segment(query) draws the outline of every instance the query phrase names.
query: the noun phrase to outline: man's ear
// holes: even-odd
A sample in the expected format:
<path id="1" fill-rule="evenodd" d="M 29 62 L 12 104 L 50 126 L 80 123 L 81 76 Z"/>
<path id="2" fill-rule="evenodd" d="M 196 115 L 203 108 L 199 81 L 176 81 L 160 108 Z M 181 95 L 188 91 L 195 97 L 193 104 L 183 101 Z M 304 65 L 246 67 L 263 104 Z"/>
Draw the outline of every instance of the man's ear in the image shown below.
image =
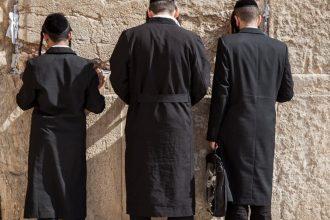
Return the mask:
<path id="1" fill-rule="evenodd" d="M 43 37 L 46 42 L 48 42 L 50 38 L 48 34 L 44 33 L 43 32 Z"/>
<path id="2" fill-rule="evenodd" d="M 176 19 L 179 18 L 180 14 L 180 12 L 178 8 L 176 8 L 175 11 L 174 16 Z"/>
<path id="3" fill-rule="evenodd" d="M 240 26 L 240 22 L 241 24 L 239 17 L 235 15 L 234 18 L 235 16 L 236 25 L 239 29 Z"/>
<path id="4" fill-rule="evenodd" d="M 47 33 L 42 34 L 44 35 L 44 39 L 46 42 L 47 48 L 51 47 L 54 43 L 50 37 Z"/>
<path id="5" fill-rule="evenodd" d="M 72 32 L 71 30 L 68 34 L 68 40 L 72 40 L 73 36 Z"/>
<path id="6" fill-rule="evenodd" d="M 258 17 L 257 26 L 259 27 L 261 24 L 263 20 L 263 19 L 262 15 L 259 15 Z"/>
<path id="7" fill-rule="evenodd" d="M 149 9 L 148 8 L 147 14 L 149 18 L 151 18 L 155 16 L 154 12 Z"/>

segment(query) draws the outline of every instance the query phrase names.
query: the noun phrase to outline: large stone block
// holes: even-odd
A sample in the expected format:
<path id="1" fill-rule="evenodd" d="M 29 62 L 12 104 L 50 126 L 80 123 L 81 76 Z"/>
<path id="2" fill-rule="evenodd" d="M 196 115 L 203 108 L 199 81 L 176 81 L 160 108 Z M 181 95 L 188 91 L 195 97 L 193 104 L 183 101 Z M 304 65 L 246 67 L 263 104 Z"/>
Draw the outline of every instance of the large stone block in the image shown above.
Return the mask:
<path id="1" fill-rule="evenodd" d="M 7 64 L 6 55 L 5 51 L 0 51 L 0 67 L 8 65 Z"/>
<path id="2" fill-rule="evenodd" d="M 329 107 L 330 97 L 328 93 L 327 95 L 303 96 L 297 95 L 293 102 L 278 106 L 277 143 L 274 182 L 273 214 L 275 219 L 292 220 L 296 219 L 309 220 L 316 219 L 314 220 L 330 219 L 330 179 L 328 173 L 330 169 L 330 147 L 329 135 L 330 125 L 330 105 Z"/>
<path id="3" fill-rule="evenodd" d="M 49 13 L 60 11 L 68 16 L 74 31 L 73 47 L 81 55 L 87 58 L 93 58 L 100 57 L 104 60 L 108 60 L 110 55 L 121 32 L 125 29 L 143 23 L 146 7 L 145 1 L 138 0 L 132 1 L 92 1 L 82 0 L 78 2 L 61 0 L 56 2 L 48 0 L 46 1 L 24 1 L 20 2 L 20 6 L 22 17 L 20 24 L 21 28 L 19 38 L 24 41 L 37 45 L 40 39 L 40 32 L 41 26 L 44 20 Z M 102 49 L 107 47 L 107 50 Z"/>
<path id="4" fill-rule="evenodd" d="M 2 23 L 4 19 L 4 13 L 2 8 L 0 6 L 0 23 Z"/>
<path id="5" fill-rule="evenodd" d="M 330 74 L 330 69 L 329 59 L 330 51 L 330 43 L 328 39 L 330 38 L 330 27 L 329 4 L 328 0 L 293 0 L 289 1 L 285 0 L 277 0 L 275 1 L 270 1 L 271 5 L 271 35 L 278 39 L 282 40 L 288 44 L 290 52 L 290 56 L 293 69 L 293 72 L 297 74 Z"/>
<path id="6" fill-rule="evenodd" d="M 330 218 L 330 202 L 329 198 L 330 192 L 330 179 L 328 173 L 330 169 L 329 165 L 330 151 L 330 140 L 329 136 L 330 124 L 330 85 L 330 75 L 296 75 L 294 78 L 296 85 L 296 95 L 293 101 L 287 104 L 278 105 L 276 158 L 275 165 L 273 203 L 273 214 L 275 219 L 283 220 L 298 219 L 307 220 L 314 219 L 321 220 Z"/>
<path id="7" fill-rule="evenodd" d="M 30 113 L 24 113 L 19 109 L 17 107 L 15 101 L 15 97 L 17 89 L 20 85 L 17 78 L 14 78 L 8 75 L 0 75 L 0 92 L 1 96 L 0 105 L 1 112 L 0 117 L 0 185 L 1 209 L 2 219 L 6 220 L 17 219 L 22 219 L 22 215 L 26 185 L 27 159 L 28 143 L 30 120 Z"/>
<path id="8" fill-rule="evenodd" d="M 122 196 L 123 190 L 122 177 L 123 173 L 122 166 L 122 147 L 123 141 L 122 130 L 124 118 L 122 114 L 124 107 L 124 103 L 114 96 L 107 96 L 107 109 L 100 115 L 89 114 L 88 123 L 87 135 L 88 133 L 87 146 L 88 184 L 87 191 L 88 219 L 95 220 L 121 219 L 122 213 Z"/>

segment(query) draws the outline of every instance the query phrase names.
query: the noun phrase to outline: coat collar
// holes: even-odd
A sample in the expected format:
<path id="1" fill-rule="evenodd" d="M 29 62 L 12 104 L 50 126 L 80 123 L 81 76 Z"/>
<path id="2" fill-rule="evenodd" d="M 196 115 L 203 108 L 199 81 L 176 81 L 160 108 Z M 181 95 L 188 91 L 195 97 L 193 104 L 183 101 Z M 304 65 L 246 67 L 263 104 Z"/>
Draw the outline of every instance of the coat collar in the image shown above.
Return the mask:
<path id="1" fill-rule="evenodd" d="M 156 15 L 153 17 L 167 18 L 173 20 L 178 26 L 182 26 L 181 25 L 177 19 L 171 16 L 167 15 Z"/>
<path id="2" fill-rule="evenodd" d="M 76 54 L 71 48 L 67 47 L 53 47 L 49 48 L 46 52 L 48 54 L 72 54 L 76 55 Z"/>
<path id="3" fill-rule="evenodd" d="M 242 29 L 241 29 L 239 33 L 245 33 L 260 34 L 265 35 L 265 33 L 259 29 L 257 28 L 244 28 Z"/>
<path id="4" fill-rule="evenodd" d="M 162 17 L 154 17 L 150 18 L 147 22 L 148 23 L 155 23 L 164 24 L 177 25 L 177 24 L 173 19 Z"/>

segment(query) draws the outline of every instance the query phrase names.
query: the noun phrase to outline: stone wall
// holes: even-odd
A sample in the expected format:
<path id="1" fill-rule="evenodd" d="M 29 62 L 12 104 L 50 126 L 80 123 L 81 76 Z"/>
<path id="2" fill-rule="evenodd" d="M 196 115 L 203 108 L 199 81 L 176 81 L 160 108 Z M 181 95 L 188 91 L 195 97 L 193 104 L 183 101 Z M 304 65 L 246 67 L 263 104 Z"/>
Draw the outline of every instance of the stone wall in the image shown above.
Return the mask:
<path id="1" fill-rule="evenodd" d="M 290 56 L 296 85 L 294 102 L 278 106 L 277 140 L 274 183 L 273 216 L 275 220 L 321 220 L 330 219 L 330 182 L 329 171 L 330 145 L 329 141 L 330 117 L 330 85 L 329 44 L 330 17 L 328 0 L 271 0 L 270 35 L 287 43 L 290 50 Z M 38 46 L 40 27 L 47 13 L 60 11 L 68 15 L 74 30 L 74 49 L 81 55 L 88 58 L 101 58 L 104 62 L 108 59 L 122 30 L 143 23 L 147 0 L 133 0 L 129 1 L 113 0 L 19 0 L 20 22 L 20 61 L 18 67 L 21 72 L 28 54 L 32 53 Z M 15 95 L 20 86 L 19 76 L 9 74 L 13 47 L 4 34 L 8 25 L 8 14 L 15 0 L 0 0 L 0 7 L 0 136 L 0 207 L 2 219 L 7 220 L 22 219 L 26 179 L 30 112 L 21 112 L 15 104 Z M 125 106 L 109 89 L 107 93 L 107 109 L 103 114 L 98 116 L 91 114 L 88 118 L 88 138 L 87 142 L 88 162 L 88 220 L 112 220 L 127 219 L 125 212 L 125 199 L 123 167 L 123 157 L 124 147 L 123 130 L 125 119 Z M 235 0 L 185 0 L 180 2 L 183 26 L 201 35 L 207 47 L 212 63 L 214 60 L 217 38 L 228 32 L 229 26 L 228 19 Z M 194 116 L 197 147 L 196 151 L 197 201 L 197 220 L 208 220 L 212 218 L 205 212 L 204 194 L 204 157 L 207 152 L 207 144 L 204 139 L 206 129 L 209 104 L 208 96 L 194 110 Z"/>

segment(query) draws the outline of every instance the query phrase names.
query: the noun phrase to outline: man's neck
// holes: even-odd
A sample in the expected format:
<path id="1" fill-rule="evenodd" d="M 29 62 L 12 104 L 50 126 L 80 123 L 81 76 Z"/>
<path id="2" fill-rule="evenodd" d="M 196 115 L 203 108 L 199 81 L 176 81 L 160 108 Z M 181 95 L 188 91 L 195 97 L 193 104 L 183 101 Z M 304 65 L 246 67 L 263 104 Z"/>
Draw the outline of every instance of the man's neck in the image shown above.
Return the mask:
<path id="1" fill-rule="evenodd" d="M 172 19 L 174 22 L 175 20 L 175 23 L 179 26 L 181 26 L 177 19 L 174 17 L 174 15 L 167 13 L 159 13 L 155 15 L 152 17 L 156 18 L 158 17 Z"/>
<path id="2" fill-rule="evenodd" d="M 160 13 L 154 15 L 154 17 L 165 17 L 175 19 L 174 15 L 173 15 L 169 13 L 160 12 Z"/>
<path id="3" fill-rule="evenodd" d="M 50 47 L 68 47 L 69 45 L 67 41 L 59 41 L 61 42 L 53 43 L 53 42 L 48 45 Z"/>
<path id="4" fill-rule="evenodd" d="M 247 25 L 242 25 L 240 28 L 240 30 L 246 28 L 253 28 L 258 29 L 258 26 L 254 24 L 245 24 Z"/>

